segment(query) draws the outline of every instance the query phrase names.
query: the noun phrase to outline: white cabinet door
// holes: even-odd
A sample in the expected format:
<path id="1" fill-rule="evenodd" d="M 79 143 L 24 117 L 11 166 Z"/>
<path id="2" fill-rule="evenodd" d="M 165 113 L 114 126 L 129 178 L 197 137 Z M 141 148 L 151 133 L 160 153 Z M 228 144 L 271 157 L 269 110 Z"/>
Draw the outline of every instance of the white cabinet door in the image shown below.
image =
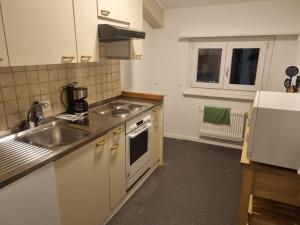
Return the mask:
<path id="1" fill-rule="evenodd" d="M 7 46 L 10 59 L 11 66 L 50 64 L 58 64 L 64 62 L 69 62 L 76 61 L 76 48 L 74 24 L 73 7 L 72 0 L 1 0 L 1 4 L 4 24 L 7 42 Z"/>
<path id="2" fill-rule="evenodd" d="M 126 194 L 126 174 L 125 169 L 126 171 L 125 162 L 125 129 L 124 124 L 114 130 L 108 134 L 109 140 L 110 151 L 109 156 L 109 163 L 110 185 L 110 208 L 113 209 L 121 200 Z"/>
<path id="3" fill-rule="evenodd" d="M 143 31 L 143 1 L 139 0 L 130 0 L 129 7 L 129 27 L 132 29 Z M 143 41 L 145 40 L 140 39 L 138 40 L 134 40 L 132 41 L 131 52 L 131 58 L 134 59 L 142 59 L 143 55 Z"/>
<path id="4" fill-rule="evenodd" d="M 56 181 L 53 163 L 51 163 L 1 189 L 0 190 L 0 224 L 3 225 L 60 225 L 57 197 Z"/>
<path id="5" fill-rule="evenodd" d="M 55 167 L 57 182 L 59 201 L 61 220 L 62 225 L 95 225 L 102 224 L 109 214 L 109 165 L 107 136 L 104 136 L 88 144 L 60 159 L 55 162 Z"/>
<path id="6" fill-rule="evenodd" d="M 109 19 L 124 22 L 128 22 L 129 18 L 129 9 L 130 1 L 133 1 L 131 0 L 97 0 L 98 4 L 98 16 Z"/>
<path id="7" fill-rule="evenodd" d="M 0 67 L 4 67 L 9 66 L 9 63 L 7 54 L 7 50 L 6 46 L 4 30 L 2 20 L 0 22 Z M 1 11 L 0 10 L 0 20 L 2 17 Z"/>
<path id="8" fill-rule="evenodd" d="M 99 61 L 99 48 L 98 31 L 98 24 L 100 23 L 97 16 L 97 2 L 94 0 L 74 0 L 75 25 L 76 31 L 77 48 L 78 58 L 78 62 L 94 62 Z"/>

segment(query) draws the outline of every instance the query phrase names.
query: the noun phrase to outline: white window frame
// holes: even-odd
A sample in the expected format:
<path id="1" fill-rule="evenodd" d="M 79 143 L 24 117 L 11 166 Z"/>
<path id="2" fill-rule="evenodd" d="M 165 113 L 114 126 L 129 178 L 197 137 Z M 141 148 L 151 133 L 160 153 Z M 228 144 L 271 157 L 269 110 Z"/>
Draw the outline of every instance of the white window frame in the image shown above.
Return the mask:
<path id="1" fill-rule="evenodd" d="M 246 42 L 240 41 L 242 42 L 229 42 L 227 48 L 226 64 L 225 65 L 226 69 L 223 86 L 223 89 L 236 90 L 256 91 L 261 89 L 264 70 L 265 65 L 266 53 L 268 42 L 266 41 L 256 41 Z M 232 60 L 233 50 L 237 48 L 258 48 L 260 49 L 258 63 L 256 73 L 255 84 L 253 85 L 248 85 L 230 84 L 231 64 Z"/>
<path id="2" fill-rule="evenodd" d="M 187 95 L 194 95 L 197 93 L 202 96 L 202 95 L 209 96 L 213 91 L 213 96 L 232 96 L 229 98 L 234 98 L 235 94 L 237 98 L 246 96 L 250 96 L 249 99 L 252 99 L 256 91 L 262 89 L 264 81 L 264 76 L 268 76 L 265 72 L 268 61 L 267 57 L 271 57 L 272 51 L 268 51 L 269 45 L 273 46 L 275 40 L 275 36 L 260 36 L 250 37 L 244 36 L 246 37 L 224 37 L 206 38 L 190 39 L 189 48 L 189 56 L 187 84 L 187 88 L 183 93 Z M 230 80 L 231 65 L 233 48 L 260 48 L 259 58 L 255 85 L 247 85 L 229 84 Z M 220 68 L 219 84 L 213 83 L 197 82 L 198 54 L 198 49 L 200 48 L 208 49 L 209 48 L 222 48 L 222 56 Z"/>
<path id="3" fill-rule="evenodd" d="M 221 88 L 223 87 L 223 83 L 225 72 L 226 52 L 227 47 L 227 43 L 221 42 L 200 42 L 196 43 L 193 43 L 191 47 L 192 51 L 192 65 L 191 72 L 192 70 L 191 83 L 191 87 L 215 88 Z M 219 83 L 217 83 L 197 82 L 198 59 L 198 50 L 201 49 L 221 49 L 222 51 L 220 66 L 219 77 Z"/>

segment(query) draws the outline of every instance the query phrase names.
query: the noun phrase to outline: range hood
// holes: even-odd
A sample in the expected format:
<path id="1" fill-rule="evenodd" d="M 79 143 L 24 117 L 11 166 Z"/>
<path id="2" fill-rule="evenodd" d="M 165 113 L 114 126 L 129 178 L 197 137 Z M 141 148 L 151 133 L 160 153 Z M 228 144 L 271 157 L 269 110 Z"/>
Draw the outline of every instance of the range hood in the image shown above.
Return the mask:
<path id="1" fill-rule="evenodd" d="M 134 39 L 145 39 L 145 32 L 140 31 L 136 30 L 132 30 L 127 28 L 116 26 L 115 26 L 108 24 L 99 24 L 98 27 L 98 31 L 99 41 L 104 42 L 109 42 L 126 41 Z"/>

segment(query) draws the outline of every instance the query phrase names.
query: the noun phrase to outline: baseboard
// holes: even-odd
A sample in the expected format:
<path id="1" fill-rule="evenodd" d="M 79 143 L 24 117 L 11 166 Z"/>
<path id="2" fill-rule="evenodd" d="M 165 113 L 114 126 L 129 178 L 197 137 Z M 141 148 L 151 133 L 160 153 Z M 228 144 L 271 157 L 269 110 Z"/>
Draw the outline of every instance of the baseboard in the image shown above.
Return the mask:
<path id="1" fill-rule="evenodd" d="M 202 143 L 214 145 L 231 148 L 238 149 L 242 150 L 242 145 L 239 144 L 227 143 L 220 140 L 214 140 L 206 139 L 195 137 L 186 136 L 174 134 L 169 133 L 165 133 L 164 136 L 164 137 L 177 139 L 181 140 L 185 140 Z"/>

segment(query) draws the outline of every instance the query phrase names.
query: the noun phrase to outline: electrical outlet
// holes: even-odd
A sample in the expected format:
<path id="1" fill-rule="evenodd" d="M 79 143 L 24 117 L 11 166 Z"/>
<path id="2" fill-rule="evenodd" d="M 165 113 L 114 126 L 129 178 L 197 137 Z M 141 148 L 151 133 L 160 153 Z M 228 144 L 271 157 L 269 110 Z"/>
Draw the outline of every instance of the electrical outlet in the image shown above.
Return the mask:
<path id="1" fill-rule="evenodd" d="M 42 103 L 47 105 L 44 109 L 43 107 L 43 111 L 46 112 L 51 110 L 51 104 L 50 100 L 45 100 L 43 101 L 42 102 Z"/>

